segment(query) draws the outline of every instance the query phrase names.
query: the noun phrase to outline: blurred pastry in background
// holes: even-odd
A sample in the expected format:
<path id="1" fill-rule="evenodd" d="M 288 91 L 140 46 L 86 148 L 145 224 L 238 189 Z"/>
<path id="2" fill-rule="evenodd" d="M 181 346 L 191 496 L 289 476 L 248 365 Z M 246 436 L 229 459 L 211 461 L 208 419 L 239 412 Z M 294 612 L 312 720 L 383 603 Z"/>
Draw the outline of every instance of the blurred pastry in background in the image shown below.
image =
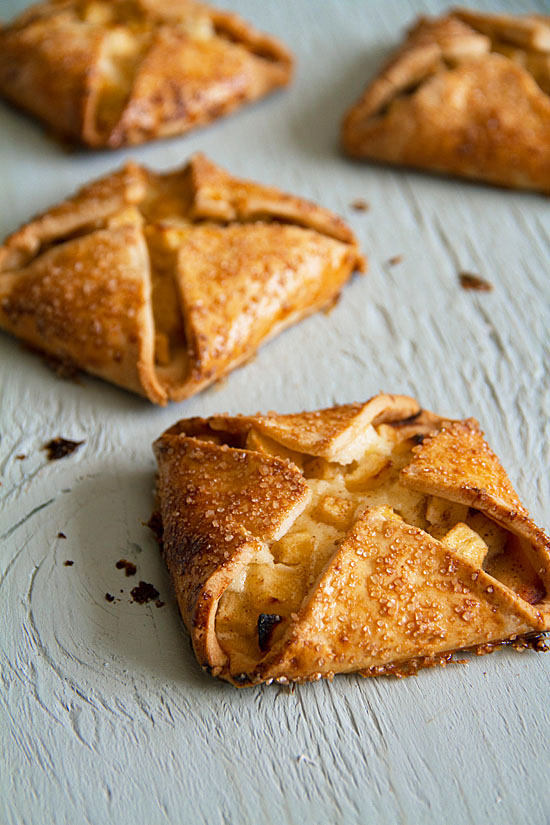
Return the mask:
<path id="1" fill-rule="evenodd" d="M 420 18 L 409 32 L 405 42 L 344 118 L 342 130 L 342 142 L 345 152 L 354 157 L 408 166 L 480 180 L 507 187 L 550 191 L 550 17 L 539 15 L 515 16 L 456 10 L 441 18 Z"/>
<path id="2" fill-rule="evenodd" d="M 279 40 L 258 31 L 238 16 L 193 0 L 52 0 L 33 6 L 0 30 L 0 95 L 43 121 L 52 132 L 66 140 L 94 147 L 114 148 L 187 132 L 289 83 L 292 72 L 292 56 Z"/>

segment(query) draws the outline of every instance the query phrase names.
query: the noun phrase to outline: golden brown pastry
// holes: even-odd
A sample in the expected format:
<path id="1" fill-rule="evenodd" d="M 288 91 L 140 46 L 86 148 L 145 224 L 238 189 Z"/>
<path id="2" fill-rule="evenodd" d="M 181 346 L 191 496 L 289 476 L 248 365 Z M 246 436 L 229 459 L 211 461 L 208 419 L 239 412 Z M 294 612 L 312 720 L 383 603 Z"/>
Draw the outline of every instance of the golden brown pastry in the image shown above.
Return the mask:
<path id="1" fill-rule="evenodd" d="M 0 247 L 0 327 L 63 363 L 69 363 L 147 397 L 158 404 L 191 396 L 252 356 L 263 341 L 334 300 L 353 270 L 365 265 L 352 232 L 334 213 L 274 188 L 232 177 L 199 153 L 183 168 L 160 175 L 134 163 L 83 188 L 73 197 L 22 227 Z"/>
<path id="2" fill-rule="evenodd" d="M 208 671 L 239 686 L 263 682 L 312 680 L 357 670 L 364 675 L 405 674 L 415 668 L 446 662 L 453 651 L 494 644 L 550 629 L 550 541 L 529 517 L 475 420 L 451 421 L 421 410 L 413 398 L 381 394 L 365 402 L 292 415 L 221 416 L 182 420 L 164 433 L 154 446 L 158 462 L 157 509 L 152 519 L 198 661 Z"/>
<path id="3" fill-rule="evenodd" d="M 55 133 L 65 139 L 97 147 L 117 147 L 182 133 L 213 120 L 291 81 L 292 56 L 278 40 L 254 29 L 237 15 L 191 0 L 50 0 L 31 7 L 10 24 L 0 29 L 0 95 L 41 119 Z"/>
<path id="4" fill-rule="evenodd" d="M 343 120 L 342 141 L 346 152 L 353 156 L 478 179 L 503 186 L 550 191 L 550 18 L 539 15 L 517 16 L 484 14 L 480 12 L 457 10 L 443 18 L 420 18 L 410 31 L 405 42 Z"/>

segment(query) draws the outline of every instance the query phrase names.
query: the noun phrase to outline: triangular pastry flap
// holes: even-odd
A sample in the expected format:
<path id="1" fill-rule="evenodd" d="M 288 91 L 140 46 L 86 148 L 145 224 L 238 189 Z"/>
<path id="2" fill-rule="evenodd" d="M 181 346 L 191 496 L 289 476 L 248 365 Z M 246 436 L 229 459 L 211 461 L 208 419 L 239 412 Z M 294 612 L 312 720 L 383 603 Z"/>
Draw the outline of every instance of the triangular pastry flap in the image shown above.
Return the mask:
<path id="1" fill-rule="evenodd" d="M 161 505 L 163 554 L 172 576 L 179 603 L 185 618 L 195 629 L 194 644 L 199 658 L 208 655 L 208 650 L 216 650 L 215 664 L 226 658 L 218 648 L 214 627 L 217 604 L 222 592 L 252 555 L 265 553 L 264 542 L 278 538 L 304 509 L 309 496 L 308 487 L 298 470 L 277 458 L 217 445 L 193 438 L 165 435 L 154 445 L 159 466 L 158 493 Z"/>
<path id="2" fill-rule="evenodd" d="M 275 187 L 233 177 L 201 154 L 197 154 L 193 157 L 192 176 L 195 195 L 192 208 L 192 216 L 197 219 L 216 219 L 226 222 L 235 221 L 280 220 L 315 230 L 325 235 L 355 246 L 357 254 L 356 267 L 360 270 L 365 269 L 365 262 L 359 251 L 352 231 L 342 219 L 329 210 L 286 193 Z"/>
<path id="3" fill-rule="evenodd" d="M 377 78 L 365 91 L 359 103 L 348 113 L 347 120 L 349 130 L 367 117 L 379 116 L 399 94 L 406 95 L 414 91 L 419 84 L 439 71 L 442 59 L 449 61 L 475 57 L 486 53 L 490 46 L 490 40 L 456 19 L 452 17 L 440 19 L 421 18 L 417 25 L 412 28 L 405 43 L 389 61 Z"/>
<path id="4" fill-rule="evenodd" d="M 109 218 L 130 206 L 138 204 L 146 197 L 148 179 L 146 169 L 130 161 L 121 169 L 107 176 L 82 187 L 75 195 L 38 216 L 6 238 L 0 249 L 0 271 L 18 268 L 25 265 L 51 244 L 70 239 L 71 236 L 102 227 Z"/>
<path id="5" fill-rule="evenodd" d="M 529 568 L 528 559 L 537 575 L 528 587 L 540 588 L 535 579 L 540 579 L 546 587 L 550 587 L 550 566 L 541 561 L 540 551 L 545 557 L 550 550 L 550 541 L 543 531 L 537 527 L 520 501 L 497 457 L 486 442 L 477 422 L 474 418 L 459 422 L 450 422 L 439 431 L 426 437 L 415 449 L 412 461 L 402 471 L 401 476 L 403 484 L 415 490 L 461 503 L 483 511 L 495 522 L 511 532 L 519 541 L 510 542 L 511 554 L 498 554 L 488 565 L 488 570 L 495 564 L 500 573 L 512 581 L 518 577 L 518 567 L 524 570 Z"/>
<path id="6" fill-rule="evenodd" d="M 215 36 L 205 39 L 191 36 L 186 32 L 165 28 L 156 33 L 135 75 L 130 96 L 124 103 L 124 110 L 109 137 L 110 145 L 141 142 L 157 135 L 178 134 L 191 128 L 208 122 L 242 105 L 243 100 L 253 100 L 269 92 L 273 87 L 286 84 L 288 77 L 288 66 L 274 63 L 252 54 L 245 46 Z M 170 65 L 170 77 L 168 83 L 166 68 Z"/>
<path id="7" fill-rule="evenodd" d="M 292 70 L 292 56 L 278 40 L 259 32 L 236 15 L 186 0 L 158 3 L 135 0 L 52 0 L 36 5 L 0 31 L 0 92 L 13 102 L 37 116 L 64 137 L 91 145 L 115 147 L 180 133 L 210 121 L 289 82 Z"/>
<path id="8" fill-rule="evenodd" d="M 345 117 L 342 134 L 344 148 L 352 155 L 475 178 L 506 186 L 550 190 L 550 156 L 548 146 L 550 134 L 550 55 L 545 46 L 550 30 L 548 23 L 531 17 L 505 17 L 459 12 L 440 19 L 421 18 L 411 30 L 405 43 Z"/>
<path id="9" fill-rule="evenodd" d="M 51 247 L 26 267 L 12 271 L 0 272 L 0 326 L 41 350 L 47 340 L 48 353 L 61 360 L 79 364 L 85 363 L 88 371 L 141 393 L 145 387 L 151 395 L 162 393 L 153 373 L 154 334 L 150 306 L 150 285 L 147 250 L 140 227 L 131 224 L 96 231 Z"/>
<path id="10" fill-rule="evenodd" d="M 502 14 L 489 14 L 478 11 L 456 8 L 452 13 L 455 17 L 464 22 L 476 30 L 490 37 L 493 41 L 499 40 L 511 43 L 529 50 L 550 53 L 550 16 L 545 16 L 532 14 L 521 16 Z"/>
<path id="11" fill-rule="evenodd" d="M 279 450 L 284 457 L 315 456 L 347 464 L 364 453 L 373 435 L 372 424 L 394 423 L 405 437 L 409 436 L 408 427 L 412 427 L 414 431 L 430 431 L 439 424 L 441 418 L 421 411 L 416 400 L 407 396 L 380 394 L 363 403 L 349 403 L 311 412 L 307 411 L 295 414 L 279 414 L 272 412 L 266 415 L 244 416 L 213 416 L 207 419 L 199 418 L 185 419 L 172 426 L 167 432 L 173 434 L 197 435 L 245 447 L 249 444 L 252 430 L 257 441 L 260 434 L 264 442 L 271 441 L 275 450 Z"/>
<path id="12" fill-rule="evenodd" d="M 240 208 L 226 217 L 207 207 L 213 193 L 203 199 L 211 181 L 223 180 L 224 199 L 231 205 L 231 187 L 254 187 L 231 176 L 201 155 L 195 155 L 185 167 L 159 174 L 131 162 L 121 170 L 84 187 L 70 199 L 44 213 L 7 238 L 0 250 L 0 273 L 4 301 L 17 280 L 16 275 L 32 266 L 35 277 L 62 282 L 75 267 L 82 272 L 70 289 L 56 291 L 57 313 L 68 317 L 80 313 L 83 306 L 93 313 L 98 305 L 87 300 L 86 274 L 107 296 L 115 283 L 92 249 L 94 232 L 113 233 L 111 248 L 118 247 L 121 227 L 131 227 L 139 247 L 146 314 L 133 319 L 145 325 L 138 336 L 153 341 L 153 356 L 144 351 L 132 365 L 132 348 L 123 359 L 128 368 L 97 373 L 96 362 L 77 336 L 73 345 L 51 336 L 52 327 L 30 319 L 55 311 L 46 303 L 54 297 L 49 289 L 34 288 L 34 296 L 46 306 L 26 304 L 29 324 L 14 326 L 5 314 L 0 315 L 0 325 L 46 352 L 145 395 L 158 404 L 189 397 L 252 356 L 263 341 L 334 300 L 354 269 L 364 263 L 355 239 L 345 225 L 305 200 L 294 197 L 283 221 L 277 216 L 277 199 L 286 200 L 284 193 L 270 187 L 261 221 L 248 209 L 246 197 L 236 196 Z M 327 233 L 313 227 L 327 225 Z M 121 262 L 129 254 L 121 249 Z"/>
<path id="13" fill-rule="evenodd" d="M 345 244 L 304 228 L 282 224 L 257 222 L 249 225 L 199 226 L 180 232 L 177 273 L 188 341 L 193 361 L 193 376 L 199 382 L 217 377 L 226 369 L 228 358 L 236 364 L 257 348 L 262 340 L 292 322 L 307 304 L 312 311 L 326 305 L 342 280 L 342 271 L 347 272 L 353 264 L 354 252 Z"/>
<path id="14" fill-rule="evenodd" d="M 167 466 L 167 492 L 171 495 L 180 495 L 185 491 L 185 507 L 181 507 L 180 518 L 195 530 L 203 523 L 205 529 L 219 531 L 226 540 L 234 525 L 238 525 L 252 536 L 266 540 L 276 539 L 288 529 L 288 519 L 293 520 L 308 500 L 308 487 L 300 472 L 296 468 L 276 457 L 216 444 L 201 439 L 178 436 L 164 435 L 156 444 L 156 453 L 162 467 Z"/>
<path id="15" fill-rule="evenodd" d="M 277 534 L 264 529 L 260 546 L 247 545 L 234 575 L 225 575 L 216 592 L 216 611 L 209 613 L 209 626 L 219 648 L 216 659 L 197 654 L 201 663 L 236 684 L 283 679 L 308 679 L 339 672 L 390 667 L 417 658 L 433 661 L 438 654 L 550 628 L 549 542 L 538 527 L 527 530 L 493 510 L 493 497 L 477 494 L 472 498 L 456 495 L 456 487 L 474 491 L 482 481 L 487 489 L 522 508 L 496 459 L 472 421 L 453 422 L 422 410 L 412 398 L 380 395 L 363 404 L 289 416 L 219 416 L 178 422 L 163 437 L 165 443 L 210 444 L 213 456 L 223 450 L 277 460 L 308 486 L 304 500 Z M 204 525 L 198 529 L 162 495 L 170 484 L 166 479 L 159 487 L 162 521 L 167 516 L 187 547 L 204 540 Z M 209 502 L 215 494 L 217 505 L 226 497 L 214 474 L 208 487 L 209 470 L 204 470 L 205 499 L 200 501 L 203 512 L 215 509 Z M 451 479 L 448 484 L 415 488 L 419 456 L 423 456 L 422 470 Z M 318 450 L 320 443 L 336 443 L 351 432 L 358 452 L 351 460 L 352 443 L 326 458 Z M 231 529 L 232 535 L 260 537 L 256 530 L 235 517 Z M 207 527 L 212 561 L 224 543 Z M 412 634 L 413 613 L 424 612 L 422 633 Z M 166 560 L 173 577 L 183 575 L 175 557 Z M 184 480 L 186 460 L 178 456 L 178 466 Z M 270 512 L 270 494 L 258 500 Z M 192 519 L 198 511 L 191 497 Z M 188 479 L 175 486 L 187 490 Z M 195 640 L 194 624 L 186 620 Z M 185 618 L 188 607 L 179 600 Z"/>
<path id="16" fill-rule="evenodd" d="M 338 406 L 329 409 L 297 414 L 259 416 L 255 428 L 272 439 L 297 452 L 321 457 L 329 461 L 337 461 L 343 464 L 348 464 L 362 456 L 375 433 L 372 427 L 373 422 L 379 423 L 404 420 L 419 412 L 418 404 L 414 399 L 404 396 L 393 396 L 384 395 L 375 397 L 365 404 L 356 403 Z"/>
<path id="17" fill-rule="evenodd" d="M 300 679 L 305 672 L 313 679 L 336 672 L 379 669 L 418 657 L 433 657 L 438 654 L 517 635 L 531 630 L 536 623 L 532 610 L 520 607 L 496 581 L 454 554 L 419 528 L 412 528 L 385 506 L 366 510 L 343 541 L 315 589 L 313 598 L 293 619 L 286 633 L 260 667 L 260 674 L 273 678 Z"/>
<path id="18" fill-rule="evenodd" d="M 437 495 L 453 493 L 453 498 L 472 506 L 480 505 L 485 509 L 493 503 L 510 511 L 526 512 L 521 503 L 497 457 L 486 442 L 476 419 L 449 422 L 438 431 L 425 437 L 420 444 L 414 448 L 412 461 L 402 470 L 403 482 L 423 492 Z"/>

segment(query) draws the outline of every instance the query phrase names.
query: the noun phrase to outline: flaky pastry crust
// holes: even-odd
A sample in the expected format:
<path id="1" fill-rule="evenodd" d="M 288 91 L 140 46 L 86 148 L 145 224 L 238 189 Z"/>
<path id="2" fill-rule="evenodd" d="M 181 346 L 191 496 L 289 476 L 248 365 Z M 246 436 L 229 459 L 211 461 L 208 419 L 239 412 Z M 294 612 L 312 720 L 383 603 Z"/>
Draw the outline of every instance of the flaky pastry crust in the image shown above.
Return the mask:
<path id="1" fill-rule="evenodd" d="M 11 23 L 0 29 L 0 95 L 44 121 L 50 130 L 65 139 L 95 147 L 118 147 L 187 132 L 289 83 L 292 72 L 292 56 L 278 40 L 260 32 L 234 14 L 191 0 L 50 0 L 31 7 Z"/>
<path id="2" fill-rule="evenodd" d="M 182 420 L 164 433 L 154 445 L 158 463 L 157 506 L 152 521 L 198 661 L 207 671 L 238 686 L 269 682 L 308 681 L 356 670 L 366 676 L 409 673 L 414 668 L 447 662 L 454 651 L 523 638 L 550 629 L 550 540 L 531 520 L 475 420 L 452 421 L 420 409 L 414 398 L 380 394 L 367 402 L 294 415 L 220 416 Z"/>
<path id="3" fill-rule="evenodd" d="M 550 193 L 550 18 L 539 15 L 518 16 L 489 14 L 459 9 L 442 18 L 420 18 L 408 33 L 407 39 L 345 117 L 342 129 L 342 141 L 345 151 L 354 157 L 404 165 L 481 180 L 506 187 L 533 189 Z"/>
<path id="4" fill-rule="evenodd" d="M 0 326 L 35 348 L 142 395 L 159 404 L 191 396 L 251 357 L 264 340 L 333 301 L 354 269 L 363 269 L 365 264 L 350 228 L 332 212 L 272 187 L 234 178 L 199 153 L 185 167 L 161 175 L 134 163 L 81 189 L 76 195 L 22 227 L 0 247 Z"/>

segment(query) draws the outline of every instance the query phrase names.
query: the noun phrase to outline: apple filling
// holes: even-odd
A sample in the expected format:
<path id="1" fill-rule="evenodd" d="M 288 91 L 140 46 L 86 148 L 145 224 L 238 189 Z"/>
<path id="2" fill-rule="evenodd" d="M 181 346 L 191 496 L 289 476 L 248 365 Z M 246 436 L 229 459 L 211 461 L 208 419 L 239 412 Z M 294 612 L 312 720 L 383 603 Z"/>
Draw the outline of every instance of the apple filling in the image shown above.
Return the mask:
<path id="1" fill-rule="evenodd" d="M 251 429 L 245 447 L 292 460 L 301 468 L 311 493 L 308 504 L 283 537 L 264 547 L 230 584 L 220 600 L 216 620 L 217 639 L 229 658 L 231 672 L 250 672 L 282 636 L 292 615 L 298 613 L 314 591 L 320 578 L 359 515 L 367 508 L 388 506 L 408 524 L 426 531 L 456 554 L 498 579 L 527 601 L 534 603 L 544 597 L 544 588 L 529 563 L 521 541 L 480 512 L 461 504 L 413 491 L 400 482 L 400 471 L 412 460 L 412 451 L 419 438 L 404 436 L 398 427 L 383 424 L 369 429 L 368 446 L 360 459 L 345 465 L 295 453 Z"/>

